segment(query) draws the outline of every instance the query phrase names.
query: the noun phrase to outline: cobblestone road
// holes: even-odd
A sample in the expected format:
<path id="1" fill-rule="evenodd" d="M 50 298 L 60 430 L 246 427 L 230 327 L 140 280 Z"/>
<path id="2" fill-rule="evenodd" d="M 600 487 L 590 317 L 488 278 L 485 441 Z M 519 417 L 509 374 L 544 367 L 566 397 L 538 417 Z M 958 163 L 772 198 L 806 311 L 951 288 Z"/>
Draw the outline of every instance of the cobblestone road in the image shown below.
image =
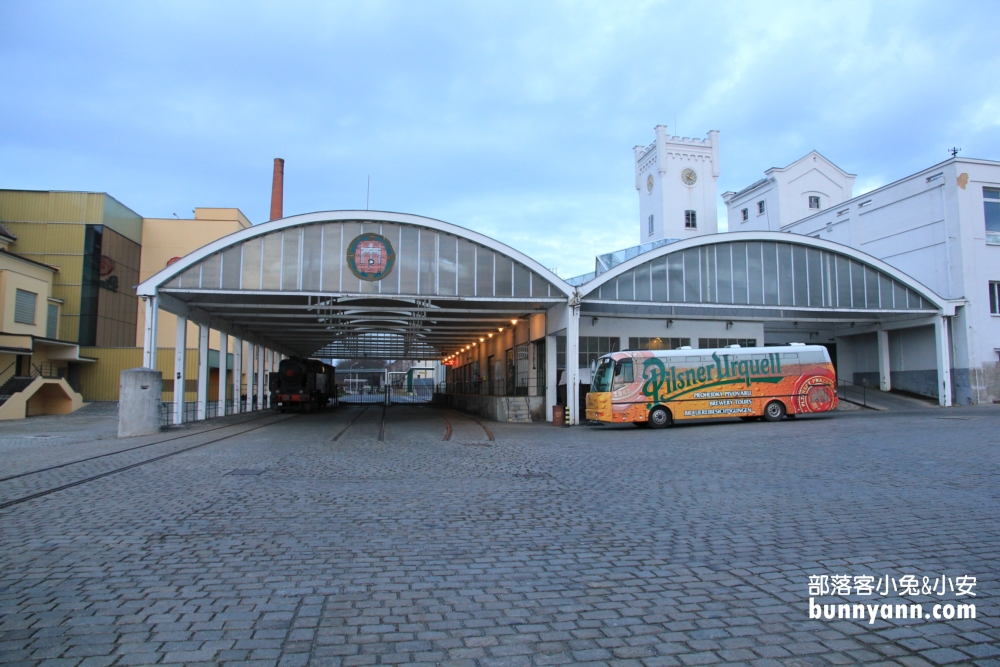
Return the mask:
<path id="1" fill-rule="evenodd" d="M 691 665 L 1000 664 L 1000 607 L 996 599 L 1000 565 L 1000 410 L 990 407 L 889 414 L 851 413 L 776 423 L 717 423 L 655 431 L 623 427 L 572 428 L 487 423 L 497 440 L 460 413 L 402 406 L 388 409 L 384 430 L 379 406 L 300 416 L 0 511 L 0 664 L 89 666 L 160 664 L 322 665 L 337 666 L 413 663 L 491 667 L 564 664 Z M 813 620 L 808 615 L 809 576 L 977 576 L 976 620 Z M 91 414 L 0 424 L 0 476 L 139 444 L 114 439 L 113 414 Z M 0 482 L 3 499 L 82 476 L 68 465 L 23 488 Z M 87 474 L 168 451 L 173 442 L 88 463 Z M 897 594 L 846 599 L 869 604 L 903 601 Z M 959 601 L 951 594 L 906 600 L 931 605 Z M 187 442 L 207 441 L 229 431 L 198 433 Z M 453 425 L 452 439 L 444 443 L 445 418 Z M 336 443 L 330 440 L 357 417 Z"/>

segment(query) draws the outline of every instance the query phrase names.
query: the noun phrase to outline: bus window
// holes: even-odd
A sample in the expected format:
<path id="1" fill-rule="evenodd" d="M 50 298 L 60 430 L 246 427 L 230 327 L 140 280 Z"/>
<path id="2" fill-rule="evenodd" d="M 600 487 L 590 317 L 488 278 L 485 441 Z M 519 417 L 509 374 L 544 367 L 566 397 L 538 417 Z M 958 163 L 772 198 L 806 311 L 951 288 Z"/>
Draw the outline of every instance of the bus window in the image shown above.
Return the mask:
<path id="1" fill-rule="evenodd" d="M 614 369 L 614 378 L 612 386 L 612 391 L 617 390 L 633 382 L 632 360 L 622 360 L 617 362 Z"/>
<path id="2" fill-rule="evenodd" d="M 606 392 L 610 390 L 612 369 L 614 368 L 614 361 L 610 358 L 600 359 L 600 363 L 593 378 L 591 386 L 592 391 L 597 392 Z"/>

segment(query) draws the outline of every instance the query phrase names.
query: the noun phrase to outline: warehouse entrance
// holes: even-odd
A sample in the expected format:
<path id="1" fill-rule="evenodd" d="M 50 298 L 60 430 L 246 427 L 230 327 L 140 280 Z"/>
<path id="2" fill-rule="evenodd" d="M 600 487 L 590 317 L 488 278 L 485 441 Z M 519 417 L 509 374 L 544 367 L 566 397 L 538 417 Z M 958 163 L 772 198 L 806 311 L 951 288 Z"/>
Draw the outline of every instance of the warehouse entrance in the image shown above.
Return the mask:
<path id="1" fill-rule="evenodd" d="M 216 330 L 233 350 L 234 361 L 230 377 L 230 395 L 245 391 L 236 387 L 237 378 L 244 378 L 248 400 L 266 404 L 265 377 L 281 357 L 295 356 L 337 360 L 408 360 L 416 363 L 420 371 L 353 372 L 342 368 L 338 382 L 344 403 L 427 403 L 435 391 L 470 391 L 486 398 L 514 394 L 513 383 L 525 379 L 525 392 L 539 404 L 555 402 L 555 376 L 549 384 L 544 374 L 547 337 L 555 354 L 554 330 L 566 327 L 567 303 L 574 289 L 536 261 L 486 236 L 440 221 L 410 215 L 364 211 L 342 211 L 298 216 L 253 226 L 208 245 L 170 265 L 140 285 L 138 292 L 146 304 L 145 341 L 146 365 L 152 366 L 160 327 L 196 325 L 203 331 Z M 487 357 L 494 359 L 493 382 L 483 382 Z M 183 386 L 184 359 L 175 368 L 175 386 Z M 207 402 L 208 391 L 199 386 L 197 402 Z M 450 382 L 460 376 L 469 382 L 461 386 Z M 532 348 L 532 368 L 528 368 L 527 346 Z M 178 345 L 177 356 L 184 357 L 183 344 Z M 218 380 L 225 394 L 226 379 Z"/>

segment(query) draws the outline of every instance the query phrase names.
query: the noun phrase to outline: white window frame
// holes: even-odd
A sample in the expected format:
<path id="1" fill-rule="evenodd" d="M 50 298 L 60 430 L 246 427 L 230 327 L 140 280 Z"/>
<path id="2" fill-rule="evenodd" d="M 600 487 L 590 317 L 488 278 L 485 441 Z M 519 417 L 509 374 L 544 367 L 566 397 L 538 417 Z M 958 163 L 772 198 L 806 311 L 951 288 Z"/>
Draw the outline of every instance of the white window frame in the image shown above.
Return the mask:
<path id="1" fill-rule="evenodd" d="M 48 303 L 46 309 L 47 314 L 46 327 L 46 337 L 52 339 L 58 339 L 59 312 L 60 312 L 59 304 L 55 303 Z M 54 335 L 49 335 L 53 328 L 55 331 Z"/>
<path id="2" fill-rule="evenodd" d="M 654 215 L 650 214 L 648 218 L 648 235 L 654 235 Z"/>
<path id="3" fill-rule="evenodd" d="M 757 205 L 758 215 L 763 215 L 766 211 L 766 209 L 765 200 L 758 200 Z"/>
<path id="4" fill-rule="evenodd" d="M 688 209 L 684 211 L 685 217 L 685 229 L 697 229 L 697 215 L 695 210 Z"/>
<path id="5" fill-rule="evenodd" d="M 821 201 L 820 196 L 816 195 L 809 195 L 808 198 L 808 205 L 809 209 L 817 210 L 821 210 Z M 813 205 L 815 202 L 815 206 Z"/>
<path id="6" fill-rule="evenodd" d="M 749 217 L 749 209 L 747 208 L 743 208 L 741 212 L 742 217 L 742 221 L 744 222 L 748 221 Z"/>
<path id="7" fill-rule="evenodd" d="M 37 310 L 38 294 L 27 290 L 15 288 L 15 299 L 14 322 L 16 323 L 34 326 L 37 321 Z M 30 322 L 24 319 L 19 317 L 19 302 L 23 295 L 28 295 L 32 298 L 31 311 L 31 317 Z"/>
<path id="8" fill-rule="evenodd" d="M 989 281 L 989 302 L 990 312 L 992 316 L 1000 317 L 1000 281 Z"/>

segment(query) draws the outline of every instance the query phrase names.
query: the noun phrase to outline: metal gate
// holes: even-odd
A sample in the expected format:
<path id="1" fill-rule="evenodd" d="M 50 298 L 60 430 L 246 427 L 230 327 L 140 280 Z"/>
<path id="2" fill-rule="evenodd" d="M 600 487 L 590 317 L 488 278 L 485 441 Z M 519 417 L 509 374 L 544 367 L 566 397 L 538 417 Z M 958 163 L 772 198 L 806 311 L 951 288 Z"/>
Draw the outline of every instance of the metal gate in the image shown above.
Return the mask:
<path id="1" fill-rule="evenodd" d="M 413 367 L 407 371 L 393 371 L 388 373 L 389 379 L 387 390 L 387 403 L 392 404 L 417 404 L 430 403 L 433 398 L 434 384 L 434 369 Z"/>
<path id="2" fill-rule="evenodd" d="M 336 380 L 339 400 L 340 404 L 385 404 L 387 400 L 386 372 L 382 371 L 360 371 L 356 372 L 346 371 L 337 371 Z"/>

